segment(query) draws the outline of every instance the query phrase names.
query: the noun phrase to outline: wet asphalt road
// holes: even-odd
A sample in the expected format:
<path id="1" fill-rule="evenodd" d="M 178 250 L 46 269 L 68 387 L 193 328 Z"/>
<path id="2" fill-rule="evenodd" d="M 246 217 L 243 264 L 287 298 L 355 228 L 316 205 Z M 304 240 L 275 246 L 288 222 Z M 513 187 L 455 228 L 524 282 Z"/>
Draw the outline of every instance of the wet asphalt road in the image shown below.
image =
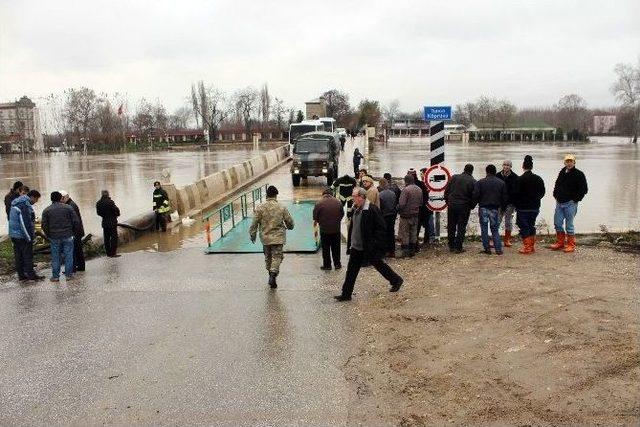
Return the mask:
<path id="1" fill-rule="evenodd" d="M 0 388 L 0 424 L 93 424 L 106 423 L 260 425 L 303 424 L 341 425 L 346 419 L 348 388 L 341 369 L 350 350 L 353 310 L 332 300 L 342 276 L 339 272 L 321 273 L 316 255 L 286 255 L 277 292 L 267 288 L 262 254 L 210 256 L 196 248 L 164 253 L 143 252 L 128 253 L 117 259 L 103 258 L 89 261 L 86 273 L 79 273 L 72 283 L 51 284 L 48 280 L 29 287 L 7 282 L 0 286 L 0 375 L 3 379 Z"/>

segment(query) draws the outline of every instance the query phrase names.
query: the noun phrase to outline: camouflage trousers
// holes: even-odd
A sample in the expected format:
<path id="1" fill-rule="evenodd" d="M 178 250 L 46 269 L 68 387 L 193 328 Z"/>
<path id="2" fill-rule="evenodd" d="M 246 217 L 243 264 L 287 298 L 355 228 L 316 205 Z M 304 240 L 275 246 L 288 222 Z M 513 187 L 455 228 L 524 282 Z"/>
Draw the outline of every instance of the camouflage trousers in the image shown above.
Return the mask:
<path id="1" fill-rule="evenodd" d="M 266 269 L 271 273 L 278 274 L 280 266 L 283 260 L 283 245 L 263 245 L 264 251 Z"/>

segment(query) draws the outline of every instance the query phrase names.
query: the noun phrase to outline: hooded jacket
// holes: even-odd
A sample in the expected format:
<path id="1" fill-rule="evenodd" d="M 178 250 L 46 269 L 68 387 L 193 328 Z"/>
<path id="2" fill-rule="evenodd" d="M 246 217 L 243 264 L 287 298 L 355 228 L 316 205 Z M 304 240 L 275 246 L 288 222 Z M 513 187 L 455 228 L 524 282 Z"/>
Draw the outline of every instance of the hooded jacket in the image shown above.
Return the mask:
<path id="1" fill-rule="evenodd" d="M 15 199 L 11 202 L 11 206 L 9 218 L 9 235 L 11 238 L 32 241 L 35 235 L 34 216 L 35 214 L 28 195 L 23 195 Z"/>

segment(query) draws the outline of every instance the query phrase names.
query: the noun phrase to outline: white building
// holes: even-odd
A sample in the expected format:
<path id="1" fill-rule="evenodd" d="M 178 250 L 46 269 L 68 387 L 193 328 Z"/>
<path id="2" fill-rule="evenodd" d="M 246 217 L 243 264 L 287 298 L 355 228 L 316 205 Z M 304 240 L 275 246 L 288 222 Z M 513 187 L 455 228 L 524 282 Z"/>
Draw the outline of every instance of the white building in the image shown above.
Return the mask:
<path id="1" fill-rule="evenodd" d="M 41 129 L 39 111 L 31 100 L 24 95 L 20 100 L 14 102 L 4 103 L 0 103 L 0 148 L 4 151 L 44 151 L 44 144 Z"/>
<path id="2" fill-rule="evenodd" d="M 593 134 L 607 134 L 611 132 L 616 126 L 617 120 L 615 115 L 598 115 L 593 117 Z"/>

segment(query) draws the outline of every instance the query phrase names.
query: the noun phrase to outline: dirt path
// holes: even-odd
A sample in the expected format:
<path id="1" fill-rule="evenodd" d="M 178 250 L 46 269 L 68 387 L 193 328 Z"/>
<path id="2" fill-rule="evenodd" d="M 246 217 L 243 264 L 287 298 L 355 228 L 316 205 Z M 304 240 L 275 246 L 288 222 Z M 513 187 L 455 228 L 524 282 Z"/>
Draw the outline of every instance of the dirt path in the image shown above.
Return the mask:
<path id="1" fill-rule="evenodd" d="M 345 365 L 345 374 L 353 387 L 350 424 L 416 426 L 448 423 L 468 425 L 487 424 L 541 425 L 576 424 L 638 424 L 640 420 L 640 364 L 638 287 L 640 282 L 640 257 L 601 248 L 580 248 L 575 254 L 561 254 L 541 249 L 533 256 L 519 256 L 513 247 L 502 257 L 476 254 L 481 247 L 473 243 L 463 255 L 452 255 L 442 250 L 430 250 L 410 259 L 390 262 L 405 277 L 406 285 L 398 295 L 388 293 L 380 276 L 372 269 L 366 269 L 358 280 L 353 308 L 367 326 L 361 346 Z"/>

